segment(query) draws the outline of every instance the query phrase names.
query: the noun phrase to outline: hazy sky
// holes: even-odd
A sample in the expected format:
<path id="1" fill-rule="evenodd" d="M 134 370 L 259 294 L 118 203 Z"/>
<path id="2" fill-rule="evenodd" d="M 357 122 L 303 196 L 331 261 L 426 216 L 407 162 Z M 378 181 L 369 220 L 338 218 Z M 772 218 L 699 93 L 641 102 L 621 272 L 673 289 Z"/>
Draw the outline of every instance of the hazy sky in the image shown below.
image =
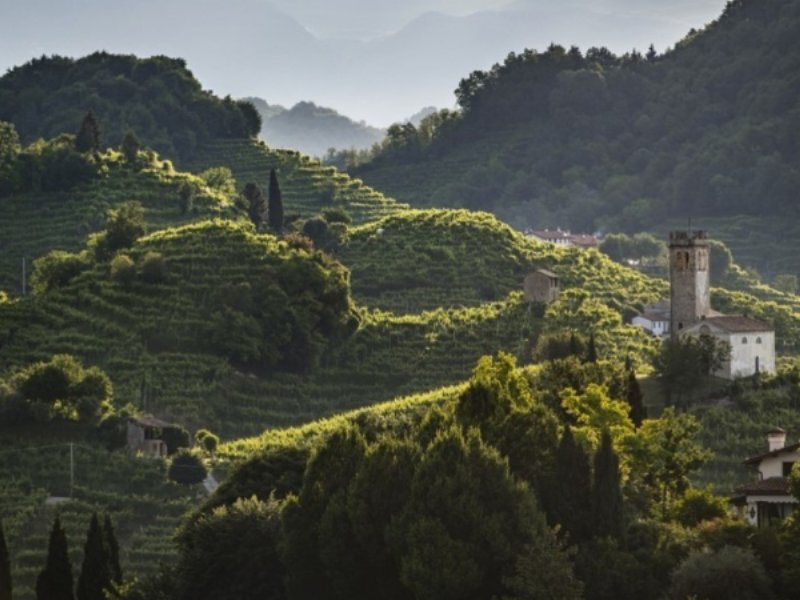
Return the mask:
<path id="1" fill-rule="evenodd" d="M 78 57 L 99 49 L 148 56 L 159 54 L 183 57 L 204 87 L 222 95 L 262 97 L 269 102 L 290 105 L 305 99 L 331 107 L 356 119 L 383 126 L 411 115 L 424 106 L 451 107 L 454 102 L 453 92 L 460 79 L 476 69 L 487 69 L 513 51 L 545 48 L 552 42 L 585 48 L 603 45 L 620 54 L 633 48 L 645 50 L 651 42 L 660 51 L 680 40 L 692 27 L 700 28 L 720 15 L 726 0 L 224 0 L 0 0 L 0 72 L 47 53 Z"/>

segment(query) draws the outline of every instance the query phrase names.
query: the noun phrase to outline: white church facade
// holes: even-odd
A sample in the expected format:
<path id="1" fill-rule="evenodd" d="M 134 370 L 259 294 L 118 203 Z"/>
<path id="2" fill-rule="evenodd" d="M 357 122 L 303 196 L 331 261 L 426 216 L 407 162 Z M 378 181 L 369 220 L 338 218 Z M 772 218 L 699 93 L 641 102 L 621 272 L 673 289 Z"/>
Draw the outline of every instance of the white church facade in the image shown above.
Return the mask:
<path id="1" fill-rule="evenodd" d="M 706 231 L 672 231 L 669 238 L 670 284 L 670 299 L 652 307 L 661 309 L 661 327 L 657 329 L 643 318 L 648 316 L 647 310 L 635 323 L 643 326 L 655 335 L 662 336 L 668 334 L 672 337 L 710 335 L 730 345 L 730 358 L 713 374 L 721 378 L 732 379 L 751 376 L 757 373 L 775 373 L 775 335 L 773 327 L 764 321 L 741 315 L 725 315 L 712 309 L 710 299 L 710 250 Z M 669 322 L 667 327 L 663 321 L 668 310 Z"/>

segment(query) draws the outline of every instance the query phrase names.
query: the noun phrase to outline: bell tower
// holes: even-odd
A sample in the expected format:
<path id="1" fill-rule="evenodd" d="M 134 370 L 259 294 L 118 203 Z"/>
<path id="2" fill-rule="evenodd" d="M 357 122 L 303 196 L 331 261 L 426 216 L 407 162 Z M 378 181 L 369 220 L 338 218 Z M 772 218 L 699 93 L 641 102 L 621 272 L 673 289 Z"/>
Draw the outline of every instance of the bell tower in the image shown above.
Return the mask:
<path id="1" fill-rule="evenodd" d="M 669 235 L 670 287 L 670 333 L 674 339 L 682 330 L 693 325 L 709 314 L 711 309 L 710 302 L 709 247 L 706 231 L 672 231 Z"/>

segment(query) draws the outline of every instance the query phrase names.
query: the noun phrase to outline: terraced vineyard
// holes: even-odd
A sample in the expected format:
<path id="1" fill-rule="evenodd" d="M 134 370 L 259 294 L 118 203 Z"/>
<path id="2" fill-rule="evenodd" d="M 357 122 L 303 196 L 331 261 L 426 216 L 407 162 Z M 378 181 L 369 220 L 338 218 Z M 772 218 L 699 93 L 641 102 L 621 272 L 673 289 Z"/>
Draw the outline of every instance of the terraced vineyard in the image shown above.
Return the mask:
<path id="1" fill-rule="evenodd" d="M 0 433 L 4 449 L 0 456 L 0 515 L 3 519 L 11 555 L 15 599 L 33 600 L 35 579 L 44 565 L 50 525 L 57 512 L 67 532 L 73 569 L 76 576 L 80 569 L 87 527 L 93 511 L 101 511 L 110 514 L 117 530 L 122 566 L 126 577 L 151 573 L 174 558 L 176 551 L 170 537 L 185 512 L 196 505 L 196 490 L 166 481 L 164 461 L 134 458 L 119 452 L 111 453 L 83 442 L 74 444 L 74 488 L 70 486 L 69 438 L 82 439 L 78 430 L 53 436 Z"/>
<path id="2" fill-rule="evenodd" d="M 206 186 L 202 180 L 189 174 L 172 171 L 166 163 L 158 163 L 152 168 L 136 172 L 121 166 L 111 168 L 107 176 L 76 188 L 70 192 L 17 194 L 0 198 L 0 207 L 3 217 L 0 221 L 0 288 L 17 294 L 21 292 L 22 258 L 26 259 L 29 276 L 32 260 L 54 249 L 76 251 L 82 248 L 88 235 L 103 228 L 107 211 L 129 201 L 138 201 L 143 205 L 148 226 L 153 230 L 215 217 L 238 218 L 237 210 L 232 206 L 229 198 Z M 197 190 L 191 211 L 183 215 L 179 205 L 179 188 L 185 181 Z"/>
<path id="3" fill-rule="evenodd" d="M 286 215 L 307 218 L 319 213 L 321 209 L 331 206 L 345 208 L 357 223 L 369 221 L 406 209 L 407 205 L 398 203 L 366 185 L 362 182 L 295 151 L 271 149 L 262 142 L 238 140 L 218 140 L 203 146 L 193 160 L 184 166 L 195 173 L 216 166 L 225 166 L 231 168 L 240 188 L 248 182 L 253 182 L 267 188 L 271 168 L 278 172 Z"/>

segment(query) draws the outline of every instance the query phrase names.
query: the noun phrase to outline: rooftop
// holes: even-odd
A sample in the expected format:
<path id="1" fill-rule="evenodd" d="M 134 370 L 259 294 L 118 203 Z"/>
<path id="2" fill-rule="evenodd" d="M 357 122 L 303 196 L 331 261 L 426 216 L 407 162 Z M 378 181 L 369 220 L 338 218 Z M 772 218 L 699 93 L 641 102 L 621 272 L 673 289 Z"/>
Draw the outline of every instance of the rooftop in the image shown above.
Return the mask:
<path id="1" fill-rule="evenodd" d="M 757 465 L 767 458 L 779 456 L 780 454 L 785 453 L 797 452 L 800 447 L 800 443 L 797 443 L 787 446 L 758 455 L 747 458 L 744 462 L 744 464 Z"/>
<path id="2" fill-rule="evenodd" d="M 715 325 L 725 331 L 733 333 L 752 332 L 761 332 L 772 331 L 773 328 L 766 322 L 745 316 L 729 315 L 721 315 L 717 316 L 710 316 L 703 320 L 704 322 Z"/>
<path id="3" fill-rule="evenodd" d="M 790 490 L 788 478 L 784 477 L 773 477 L 739 486 L 734 490 L 739 494 L 754 495 L 790 495 Z"/>

